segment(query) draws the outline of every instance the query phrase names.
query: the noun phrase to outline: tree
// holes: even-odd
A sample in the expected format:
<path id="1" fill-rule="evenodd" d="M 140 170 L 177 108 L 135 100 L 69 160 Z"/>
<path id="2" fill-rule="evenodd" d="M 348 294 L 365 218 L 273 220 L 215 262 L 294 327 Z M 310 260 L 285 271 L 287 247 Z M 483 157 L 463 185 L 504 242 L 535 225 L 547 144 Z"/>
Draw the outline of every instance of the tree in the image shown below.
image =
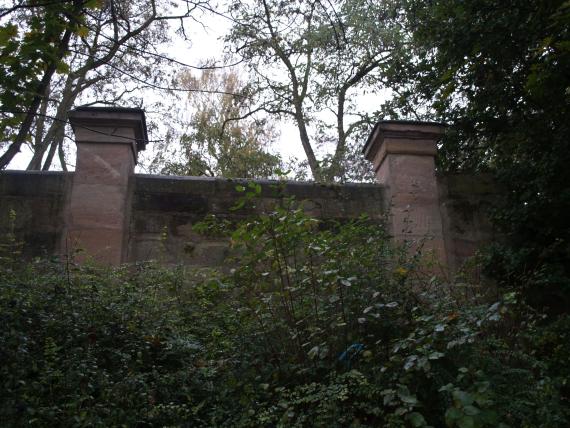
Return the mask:
<path id="1" fill-rule="evenodd" d="M 282 165 L 281 158 L 267 150 L 276 137 L 274 127 L 265 119 L 256 119 L 250 118 L 237 121 L 231 119 L 242 116 L 249 107 L 249 98 L 242 93 L 242 84 L 236 72 L 222 72 L 214 70 L 205 70 L 198 77 L 189 72 L 184 72 L 177 81 L 181 87 L 202 92 L 190 92 L 188 98 L 188 106 L 191 112 L 190 120 L 184 125 L 189 129 L 180 136 L 179 148 L 172 144 L 173 134 L 169 142 L 159 149 L 159 153 L 154 162 L 153 169 L 165 174 L 221 176 L 230 178 L 256 178 L 272 176 Z"/>
<path id="2" fill-rule="evenodd" d="M 136 90 L 159 82 L 161 78 L 161 56 L 152 53 L 152 47 L 166 41 L 166 21 L 174 19 L 183 19 L 189 16 L 198 3 L 185 2 L 186 10 L 181 13 L 171 13 L 171 3 L 164 1 L 89 0 L 73 2 L 75 9 L 70 9 L 71 2 L 37 3 L 33 1 L 20 3 L 3 13 L 11 19 L 1 29 L 0 48 L 0 65 L 4 74 L 9 77 L 3 85 L 6 89 L 4 93 L 1 128 L 3 142 L 9 147 L 0 158 L 0 169 L 5 168 L 19 151 L 23 143 L 30 141 L 35 153 L 27 169 L 49 169 L 57 148 L 64 168 L 63 143 L 67 113 L 79 97 L 90 91 L 90 103 L 99 102 L 110 104 L 124 100 Z M 14 26 L 16 21 L 23 22 L 21 32 Z M 54 42 L 59 47 L 54 52 Z"/>
<path id="3" fill-rule="evenodd" d="M 26 6 L 33 10 L 27 17 L 25 24 L 28 30 L 25 35 L 21 36 L 14 22 L 9 22 L 0 28 L 2 50 L 0 56 L 1 74 L 5 76 L 2 100 L 4 118 L 0 127 L 4 134 L 6 128 L 18 126 L 18 130 L 7 133 L 13 140 L 4 154 L 0 157 L 0 169 L 5 168 L 18 151 L 28 136 L 38 109 L 56 70 L 63 68 L 63 58 L 67 53 L 72 35 L 78 28 L 84 12 L 84 2 L 80 0 L 71 1 L 53 2 L 42 6 L 43 13 L 36 13 L 33 3 L 26 5 L 22 4 L 4 12 L 3 16 L 12 12 L 19 12 Z M 23 13 L 16 13 L 21 18 Z"/>
<path id="4" fill-rule="evenodd" d="M 140 90 L 146 87 L 139 82 L 160 80 L 162 61 L 147 54 L 151 46 L 156 46 L 167 41 L 165 21 L 151 19 L 150 15 L 141 21 L 135 19 L 147 8 L 147 2 L 130 2 L 126 3 L 116 2 L 107 7 L 89 13 L 81 34 L 77 34 L 70 47 L 70 55 L 67 61 L 69 71 L 64 74 L 51 85 L 48 95 L 43 101 L 55 114 L 50 126 L 44 131 L 41 126 L 32 130 L 34 137 L 33 156 L 27 169 L 49 169 L 57 148 L 60 155 L 60 163 L 65 170 L 63 144 L 67 113 L 79 98 L 89 99 L 89 104 L 99 103 L 113 105 L 119 103 L 140 104 Z M 36 119 L 40 124 L 45 120 L 40 116 Z"/>
<path id="5" fill-rule="evenodd" d="M 449 0 L 436 0 L 431 2 L 407 1 L 407 27 L 411 35 L 410 49 L 393 64 L 401 72 L 391 74 L 395 86 L 402 96 L 392 105 L 394 114 L 414 111 L 421 103 L 430 107 L 424 116 L 447 122 L 452 126 L 440 152 L 439 167 L 443 170 L 492 170 L 506 190 L 503 207 L 497 211 L 496 220 L 508 239 L 508 245 L 500 246 L 492 258 L 492 272 L 507 284 L 525 284 L 539 302 L 557 306 L 570 302 L 570 226 L 567 214 L 570 210 L 570 108 L 570 5 L 562 0 L 540 2 L 484 0 L 470 0 L 459 3 Z"/>
<path id="6" fill-rule="evenodd" d="M 256 96 L 256 104 L 250 113 L 261 111 L 293 120 L 298 129 L 301 142 L 314 179 L 321 181 L 340 179 L 344 176 L 343 163 L 349 150 L 350 139 L 362 124 L 370 122 L 370 116 L 356 109 L 355 96 L 372 87 L 376 92 L 382 88 L 383 73 L 393 52 L 401 46 L 400 34 L 397 28 L 398 10 L 394 3 L 363 0 L 346 0 L 334 2 L 261 0 L 252 2 L 236 0 L 231 4 L 230 12 L 234 25 L 226 40 L 231 46 L 231 53 L 242 59 L 254 80 L 249 93 Z M 317 144 L 333 146 L 333 153 L 326 162 L 317 158 Z"/>

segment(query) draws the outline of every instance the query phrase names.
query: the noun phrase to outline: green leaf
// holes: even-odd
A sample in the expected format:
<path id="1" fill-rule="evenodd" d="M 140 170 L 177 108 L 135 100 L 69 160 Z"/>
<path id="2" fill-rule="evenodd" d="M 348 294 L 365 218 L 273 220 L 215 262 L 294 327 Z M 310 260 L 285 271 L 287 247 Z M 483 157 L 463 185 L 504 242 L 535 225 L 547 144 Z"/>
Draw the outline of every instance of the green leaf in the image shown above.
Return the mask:
<path id="1" fill-rule="evenodd" d="M 417 360 L 417 356 L 415 355 L 411 355 L 411 356 L 407 358 L 406 362 L 404 365 L 404 370 L 408 371 L 410 369 L 414 366 Z"/>
<path id="2" fill-rule="evenodd" d="M 417 412 L 413 412 L 408 415 L 408 419 L 413 427 L 421 427 L 426 425 L 427 423 L 423 415 Z"/>
<path id="3" fill-rule="evenodd" d="M 472 405 L 468 405 L 463 408 L 463 410 L 466 415 L 474 416 L 480 413 L 480 410 L 476 407 Z"/>
<path id="4" fill-rule="evenodd" d="M 445 416 L 446 424 L 449 426 L 453 426 L 456 420 L 460 419 L 463 415 L 463 414 L 460 410 L 455 407 L 451 407 L 446 411 Z"/>
<path id="5" fill-rule="evenodd" d="M 445 354 L 440 352 L 433 352 L 427 357 L 431 360 L 435 360 L 439 359 L 444 356 L 445 356 Z"/>
<path id="6" fill-rule="evenodd" d="M 401 385 L 398 390 L 398 396 L 402 402 L 408 404 L 413 405 L 417 404 L 417 398 L 412 394 L 410 392 L 406 386 L 405 385 Z"/>
<path id="7" fill-rule="evenodd" d="M 253 182 L 249 182 L 248 185 L 253 191 L 253 194 L 251 195 L 260 195 L 262 190 L 261 184 Z"/>
<path id="8" fill-rule="evenodd" d="M 315 346 L 308 351 L 308 355 L 311 360 L 316 358 L 319 354 L 319 350 L 320 350 L 319 346 Z"/>
<path id="9" fill-rule="evenodd" d="M 7 25 L 0 27 L 0 45 L 6 45 L 12 39 L 16 37 L 18 33 L 18 29 L 16 25 L 12 24 L 7 24 Z"/>
<path id="10" fill-rule="evenodd" d="M 474 399 L 472 395 L 464 391 L 460 390 L 456 390 L 452 392 L 452 395 L 455 401 L 459 404 L 459 403 L 463 406 L 471 405 L 474 401 Z"/>
<path id="11" fill-rule="evenodd" d="M 239 200 L 234 206 L 230 207 L 231 212 L 232 211 L 235 211 L 240 209 L 244 207 L 245 203 L 245 201 L 243 200 Z"/>
<path id="12" fill-rule="evenodd" d="M 79 26 L 76 31 L 76 34 L 80 37 L 84 38 L 88 36 L 89 32 L 89 30 L 87 27 L 83 26 Z"/>
<path id="13" fill-rule="evenodd" d="M 383 405 L 386 406 L 390 405 L 395 397 L 395 390 L 391 389 L 387 389 L 380 392 L 383 397 Z"/>
<path id="14" fill-rule="evenodd" d="M 475 423 L 474 419 L 470 416 L 464 416 L 457 421 L 457 424 L 459 428 L 474 428 L 475 424 Z"/>
<path id="15" fill-rule="evenodd" d="M 59 61 L 56 67 L 56 72 L 59 74 L 68 74 L 70 70 L 70 68 L 68 64 L 67 63 L 63 61 Z"/>
<path id="16" fill-rule="evenodd" d="M 490 382 L 488 381 L 482 381 L 484 382 L 479 382 L 476 384 L 477 388 L 477 390 L 479 393 L 483 393 L 488 390 L 490 386 Z"/>
<path id="17" fill-rule="evenodd" d="M 84 7 L 91 9 L 102 9 L 105 3 L 104 0 L 88 0 L 84 3 Z"/>

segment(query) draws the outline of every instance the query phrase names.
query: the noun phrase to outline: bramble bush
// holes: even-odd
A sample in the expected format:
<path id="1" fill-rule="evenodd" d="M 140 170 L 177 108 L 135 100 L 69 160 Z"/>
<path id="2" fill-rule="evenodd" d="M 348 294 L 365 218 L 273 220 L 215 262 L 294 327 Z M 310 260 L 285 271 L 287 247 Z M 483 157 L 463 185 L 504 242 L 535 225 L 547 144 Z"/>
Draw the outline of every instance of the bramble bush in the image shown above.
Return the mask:
<path id="1" fill-rule="evenodd" d="M 421 274 L 417 257 L 409 256 L 406 248 L 394 249 L 381 227 L 364 218 L 342 224 L 317 220 L 306 215 L 292 200 L 286 200 L 268 213 L 233 226 L 210 218 L 198 227 L 205 233 L 226 233 L 238 257 L 231 272 L 191 271 L 183 267 L 163 268 L 151 263 L 108 269 L 43 260 L 26 263 L 3 263 L 0 269 L 1 369 L 0 418 L 5 426 L 175 426 L 310 427 L 314 426 L 459 427 L 564 427 L 569 423 L 568 389 L 570 344 L 568 316 L 561 316 L 554 322 L 526 305 L 517 293 L 509 292 L 491 301 L 479 288 L 445 284 Z"/>

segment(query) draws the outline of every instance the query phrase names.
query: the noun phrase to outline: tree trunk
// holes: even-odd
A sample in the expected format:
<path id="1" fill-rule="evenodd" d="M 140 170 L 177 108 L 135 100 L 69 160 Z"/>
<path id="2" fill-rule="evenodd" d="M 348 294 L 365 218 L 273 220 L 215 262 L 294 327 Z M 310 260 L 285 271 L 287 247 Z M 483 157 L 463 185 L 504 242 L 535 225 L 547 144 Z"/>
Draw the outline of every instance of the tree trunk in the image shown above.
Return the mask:
<path id="1" fill-rule="evenodd" d="M 65 153 L 63 147 L 63 142 L 64 140 L 63 139 L 59 142 L 58 147 L 58 154 L 60 162 L 61 167 L 63 171 L 67 172 L 68 171 L 65 159 Z"/>
<path id="2" fill-rule="evenodd" d="M 346 91 L 343 87 L 338 95 L 337 118 L 337 138 L 338 136 L 337 146 L 331 162 L 329 173 L 329 177 L 332 182 L 336 176 L 341 180 L 344 176 L 344 172 L 342 166 L 342 162 L 345 156 L 346 148 L 346 135 L 344 127 L 344 115 L 346 95 Z"/>
<path id="3" fill-rule="evenodd" d="M 310 140 L 303 115 L 302 111 L 298 108 L 296 108 L 295 120 L 296 120 L 299 133 L 303 148 L 305 152 L 314 180 L 319 182 L 324 180 L 323 179 L 321 168 L 317 160 L 310 142 Z"/>
<path id="4" fill-rule="evenodd" d="M 58 106 L 55 117 L 46 134 L 39 144 L 35 144 L 33 157 L 28 165 L 27 170 L 39 170 L 41 169 L 43 157 L 54 137 L 57 132 L 58 127 L 62 125 L 61 120 L 65 121 L 67 111 L 69 108 L 70 104 L 68 100 L 71 95 L 72 83 L 73 79 L 69 75 L 68 77 L 61 98 L 60 104 Z M 74 96 L 72 103 L 75 98 Z"/>
<path id="5" fill-rule="evenodd" d="M 47 171 L 50 167 L 52 162 L 57 148 L 62 144 L 63 144 L 63 140 L 65 136 L 65 126 L 63 123 L 59 123 L 59 126 L 54 135 L 54 138 L 52 139 L 50 148 L 42 169 L 43 171 Z"/>
<path id="6" fill-rule="evenodd" d="M 55 118 L 40 146 L 35 149 L 34 154 L 26 170 L 36 170 L 45 169 L 46 164 L 49 166 L 50 163 L 44 163 L 44 168 L 42 168 L 42 161 L 46 151 L 50 146 L 50 144 L 59 144 L 58 137 L 60 128 L 65 127 L 68 112 L 73 105 L 79 93 L 85 78 L 86 71 L 84 71 L 81 76 L 69 75 L 66 81 L 56 113 Z M 75 85 L 72 83 L 76 80 Z"/>

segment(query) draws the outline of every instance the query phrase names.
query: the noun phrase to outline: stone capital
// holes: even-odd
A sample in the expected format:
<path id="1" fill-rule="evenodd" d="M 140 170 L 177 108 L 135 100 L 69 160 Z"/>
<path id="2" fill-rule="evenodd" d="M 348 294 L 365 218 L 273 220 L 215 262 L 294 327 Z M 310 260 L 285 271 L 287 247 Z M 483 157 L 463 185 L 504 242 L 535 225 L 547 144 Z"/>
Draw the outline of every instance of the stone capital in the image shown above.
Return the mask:
<path id="1" fill-rule="evenodd" d="M 97 144 L 122 144 L 130 146 L 136 165 L 138 152 L 145 149 L 148 140 L 144 110 L 136 108 L 104 107 L 80 107 L 68 113 L 68 117 L 74 132 L 77 146 L 84 143 Z"/>
<path id="2" fill-rule="evenodd" d="M 399 155 L 405 155 L 428 156 L 434 157 L 437 153 L 437 142 L 441 137 L 445 129 L 445 125 L 433 122 L 403 121 L 381 121 L 376 124 L 365 145 L 363 151 L 365 158 L 373 163 L 376 173 L 389 154 Z"/>

